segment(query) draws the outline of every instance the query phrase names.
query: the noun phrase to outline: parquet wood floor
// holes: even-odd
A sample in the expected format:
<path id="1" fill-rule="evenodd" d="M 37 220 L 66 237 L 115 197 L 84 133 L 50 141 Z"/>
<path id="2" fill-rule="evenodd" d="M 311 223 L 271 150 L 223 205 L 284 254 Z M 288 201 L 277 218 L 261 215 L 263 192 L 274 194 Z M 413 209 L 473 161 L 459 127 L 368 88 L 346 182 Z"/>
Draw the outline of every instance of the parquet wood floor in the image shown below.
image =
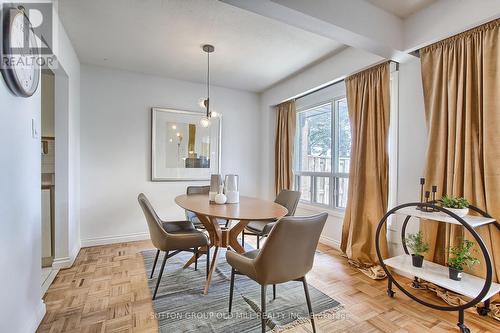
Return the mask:
<path id="1" fill-rule="evenodd" d="M 147 285 L 146 275 L 140 251 L 153 248 L 149 241 L 141 241 L 86 248 L 82 248 L 72 268 L 60 271 L 44 297 L 47 308 L 47 313 L 38 330 L 39 333 L 76 332 L 86 333 L 121 332 L 157 332 L 157 323 L 152 316 L 153 310 Z M 318 332 L 393 332 L 397 333 L 410 332 L 420 333 L 425 332 L 459 332 L 456 326 L 457 316 L 455 312 L 451 313 L 432 310 L 413 301 L 397 291 L 395 298 L 389 298 L 386 294 L 386 281 L 374 281 L 349 266 L 336 250 L 320 244 L 314 267 L 308 276 L 309 283 L 340 302 L 345 306 L 345 318 L 334 320 L 320 320 L 318 324 Z M 480 317 L 472 310 L 466 313 L 466 323 L 473 333 L 500 332 L 500 323 L 490 318 Z M 295 333 L 312 332 L 310 325 L 306 324 L 289 331 Z M 438 302 L 437 298 L 430 293 L 422 292 L 424 298 Z"/>

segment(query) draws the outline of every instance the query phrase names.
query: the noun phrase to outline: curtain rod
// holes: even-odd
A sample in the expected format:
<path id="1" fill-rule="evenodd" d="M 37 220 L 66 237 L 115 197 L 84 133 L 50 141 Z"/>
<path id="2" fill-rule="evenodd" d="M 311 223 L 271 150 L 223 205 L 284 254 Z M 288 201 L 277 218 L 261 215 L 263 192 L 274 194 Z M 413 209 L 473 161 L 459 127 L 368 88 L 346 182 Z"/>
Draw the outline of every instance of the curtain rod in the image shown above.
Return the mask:
<path id="1" fill-rule="evenodd" d="M 275 105 L 273 106 L 276 106 L 283 103 L 302 98 L 315 93 L 323 89 L 325 89 L 341 82 L 345 81 L 345 78 L 356 74 L 375 66 L 377 66 L 387 61 L 388 60 L 384 60 L 375 64 L 357 71 L 345 76 L 341 76 L 341 77 L 335 80 L 325 84 L 313 89 L 297 95 L 291 98 L 282 101 Z M 389 63 L 391 63 L 395 64 L 395 71 L 399 70 L 399 63 L 391 60 L 389 60 Z"/>
<path id="2" fill-rule="evenodd" d="M 318 87 L 314 89 L 303 93 L 298 95 L 297 96 L 287 100 L 288 101 L 299 99 L 315 93 L 321 90 L 325 89 L 342 82 L 346 80 L 344 79 L 347 77 L 344 76 L 334 81 Z"/>

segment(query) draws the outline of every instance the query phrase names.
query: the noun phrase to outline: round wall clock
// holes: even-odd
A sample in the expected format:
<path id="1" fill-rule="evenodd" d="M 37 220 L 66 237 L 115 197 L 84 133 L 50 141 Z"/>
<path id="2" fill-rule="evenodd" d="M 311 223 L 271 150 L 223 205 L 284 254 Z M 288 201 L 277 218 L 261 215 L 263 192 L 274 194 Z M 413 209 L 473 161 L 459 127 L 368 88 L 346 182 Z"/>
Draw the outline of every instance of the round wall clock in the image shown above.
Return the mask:
<path id="1" fill-rule="evenodd" d="M 39 49 L 36 36 L 33 31 L 32 26 L 25 12 L 25 8 L 21 6 L 16 8 L 5 9 L 3 15 L 2 57 L 2 62 L 1 71 L 7 85 L 15 95 L 23 97 L 30 97 L 35 93 L 38 87 L 40 76 L 40 67 L 37 62 L 39 59 Z"/>

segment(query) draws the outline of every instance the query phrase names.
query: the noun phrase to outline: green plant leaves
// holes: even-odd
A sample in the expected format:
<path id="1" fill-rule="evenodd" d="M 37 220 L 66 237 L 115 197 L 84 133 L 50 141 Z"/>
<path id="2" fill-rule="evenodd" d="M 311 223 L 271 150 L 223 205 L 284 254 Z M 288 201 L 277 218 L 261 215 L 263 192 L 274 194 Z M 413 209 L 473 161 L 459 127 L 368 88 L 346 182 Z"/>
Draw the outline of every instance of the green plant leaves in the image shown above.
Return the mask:
<path id="1" fill-rule="evenodd" d="M 468 200 L 462 197 L 444 196 L 438 201 L 442 204 L 440 205 L 445 208 L 460 209 L 468 208 L 470 204 L 469 204 Z"/>
<path id="2" fill-rule="evenodd" d="M 408 234 L 407 238 L 405 238 L 405 243 L 410 250 L 416 255 L 421 255 L 429 250 L 429 244 L 423 241 L 423 235 L 421 231 L 417 232 L 419 233 L 413 234 Z"/>
<path id="3" fill-rule="evenodd" d="M 463 239 L 459 245 L 455 246 L 449 247 L 449 252 L 450 256 L 448 259 L 448 266 L 454 268 L 458 270 L 463 270 L 464 266 L 468 266 L 470 269 L 474 265 L 481 263 L 471 252 L 472 248 L 474 247 L 475 243 L 469 240 Z"/>

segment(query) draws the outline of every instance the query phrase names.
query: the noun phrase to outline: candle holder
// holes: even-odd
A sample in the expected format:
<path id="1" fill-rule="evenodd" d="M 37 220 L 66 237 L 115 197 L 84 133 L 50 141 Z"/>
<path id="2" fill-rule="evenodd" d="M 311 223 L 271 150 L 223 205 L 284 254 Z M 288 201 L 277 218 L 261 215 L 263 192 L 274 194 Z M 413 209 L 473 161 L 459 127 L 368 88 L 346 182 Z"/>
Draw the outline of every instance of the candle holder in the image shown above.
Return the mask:
<path id="1" fill-rule="evenodd" d="M 420 178 L 420 186 L 421 184 L 420 193 L 420 203 L 424 203 L 424 192 L 425 178 Z M 416 209 L 418 210 L 422 210 L 423 207 L 421 206 L 417 206 Z"/>
<path id="2" fill-rule="evenodd" d="M 438 186 L 434 185 L 432 187 L 432 204 L 436 204 L 436 197 L 437 187 Z M 430 209 L 434 212 L 437 212 L 438 210 L 434 208 Z"/>
<path id="3" fill-rule="evenodd" d="M 430 192 L 431 191 L 425 191 L 425 196 L 424 194 L 425 199 L 425 203 L 428 204 L 429 204 Z M 432 212 L 433 210 L 433 209 L 427 206 L 423 206 L 422 209 L 422 211 L 428 212 Z"/>

